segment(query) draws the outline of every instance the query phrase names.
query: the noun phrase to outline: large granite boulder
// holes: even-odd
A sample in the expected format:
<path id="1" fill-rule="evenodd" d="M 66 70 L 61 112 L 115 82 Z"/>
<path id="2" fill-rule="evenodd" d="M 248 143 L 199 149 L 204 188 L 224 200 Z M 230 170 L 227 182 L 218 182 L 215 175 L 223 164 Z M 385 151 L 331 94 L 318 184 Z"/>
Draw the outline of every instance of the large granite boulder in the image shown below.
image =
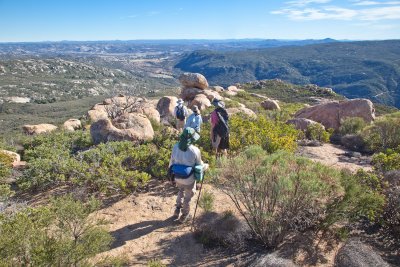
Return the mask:
<path id="1" fill-rule="evenodd" d="M 66 121 L 65 121 L 63 125 L 64 130 L 69 131 L 74 131 L 82 128 L 82 124 L 80 120 L 78 119 L 70 119 Z"/>
<path id="2" fill-rule="evenodd" d="M 135 140 L 143 141 L 150 140 L 154 139 L 154 131 L 150 121 L 145 115 L 137 113 L 128 113 L 130 114 L 125 114 L 117 118 L 112 121 L 113 124 L 116 128 L 130 131 L 131 135 L 135 137 Z"/>
<path id="3" fill-rule="evenodd" d="M 90 122 L 95 122 L 101 119 L 105 119 L 109 117 L 108 116 L 106 112 L 95 110 L 89 110 L 87 113 L 88 119 L 89 117 Z"/>
<path id="4" fill-rule="evenodd" d="M 195 88 L 204 89 L 208 88 L 208 83 L 205 77 L 202 75 L 198 73 L 182 73 L 184 74 L 180 75 L 179 80 L 183 87 L 188 88 Z"/>
<path id="5" fill-rule="evenodd" d="M 389 267 L 390 265 L 383 260 L 380 255 L 369 246 L 358 240 L 354 239 L 349 239 L 345 244 L 338 252 L 335 258 L 335 267 L 363 267 L 370 266 Z"/>
<path id="6" fill-rule="evenodd" d="M 295 128 L 299 130 L 306 131 L 308 127 L 309 126 L 313 124 L 314 124 L 318 123 L 316 122 L 315 121 L 303 118 L 295 118 L 287 121 L 286 124 L 290 124 L 294 125 Z"/>
<path id="7" fill-rule="evenodd" d="M 204 90 L 196 88 L 183 88 L 181 91 L 180 98 L 181 98 L 185 101 L 191 101 L 199 94 L 203 93 Z"/>
<path id="8" fill-rule="evenodd" d="M 151 126 L 150 122 L 146 122 L 142 125 L 139 123 L 143 123 L 142 118 L 132 118 L 132 114 L 127 114 L 128 118 L 122 118 L 116 122 L 117 125 L 122 126 L 128 127 L 132 126 L 132 128 L 123 129 L 119 129 L 113 125 L 110 119 L 101 119 L 93 123 L 90 128 L 90 133 L 94 144 L 104 143 L 110 141 L 137 141 L 150 140 L 154 136 L 154 132 Z M 134 124 L 134 121 L 138 121 L 137 125 Z M 145 116 L 141 115 L 142 116 L 148 120 Z M 141 114 L 135 114 L 139 116 Z"/>
<path id="9" fill-rule="evenodd" d="M 219 93 L 224 92 L 224 88 L 220 86 L 211 86 L 210 89 L 214 91 Z"/>
<path id="10" fill-rule="evenodd" d="M 195 105 L 201 110 L 207 109 L 206 108 L 211 106 L 211 102 L 210 101 L 207 97 L 206 95 L 200 94 L 201 95 L 197 95 L 191 102 L 189 106 L 189 108 L 191 108 Z"/>
<path id="11" fill-rule="evenodd" d="M 263 109 L 268 110 L 279 110 L 281 109 L 277 101 L 271 99 L 267 99 L 263 101 L 260 104 Z"/>
<path id="12" fill-rule="evenodd" d="M 5 150 L 0 150 L 0 154 L 4 154 L 8 156 L 13 159 L 13 165 L 16 164 L 21 161 L 21 156 L 17 153 L 11 151 Z"/>
<path id="13" fill-rule="evenodd" d="M 222 100 L 223 100 L 223 97 L 217 92 L 210 90 L 203 90 L 203 94 L 207 96 L 207 98 L 211 101 L 213 101 L 213 99 Z"/>
<path id="14" fill-rule="evenodd" d="M 24 133 L 30 135 L 39 134 L 44 133 L 51 132 L 57 129 L 58 127 L 54 125 L 50 124 L 40 124 L 36 125 L 24 125 L 22 128 Z"/>
<path id="15" fill-rule="evenodd" d="M 250 109 L 244 107 L 241 107 L 237 108 L 227 108 L 226 110 L 229 116 L 231 116 L 240 113 L 244 114 L 251 117 L 256 117 L 256 114 Z"/>
<path id="16" fill-rule="evenodd" d="M 312 106 L 298 111 L 295 115 L 296 118 L 304 118 L 313 120 L 322 124 L 327 128 L 332 128 L 338 130 L 343 120 L 348 117 L 361 117 L 368 123 L 374 120 L 375 116 L 375 111 L 373 105 L 371 101 L 367 99 L 355 99 L 339 102 L 338 101 Z"/>
<path id="17" fill-rule="evenodd" d="M 164 96 L 158 101 L 157 105 L 157 109 L 160 115 L 161 119 L 162 122 L 166 123 L 171 122 L 174 118 L 174 110 L 177 104 L 178 98 L 174 96 Z"/>

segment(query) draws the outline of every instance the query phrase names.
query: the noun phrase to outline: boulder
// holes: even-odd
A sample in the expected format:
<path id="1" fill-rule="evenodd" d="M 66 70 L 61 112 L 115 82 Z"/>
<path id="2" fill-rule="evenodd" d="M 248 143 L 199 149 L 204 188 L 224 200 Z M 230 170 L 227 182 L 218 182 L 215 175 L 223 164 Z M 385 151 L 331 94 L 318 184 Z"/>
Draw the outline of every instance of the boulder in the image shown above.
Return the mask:
<path id="1" fill-rule="evenodd" d="M 345 244 L 342 248 L 340 248 L 335 258 L 335 267 L 355 267 L 376 266 L 385 267 L 385 266 L 389 267 L 390 265 L 383 260 L 380 255 L 369 246 L 358 240 L 351 237 Z"/>
<path id="2" fill-rule="evenodd" d="M 363 118 L 365 122 L 370 123 L 375 120 L 375 109 L 373 104 L 370 100 L 366 99 L 353 99 L 348 101 L 340 102 L 339 115 L 341 121 L 348 117 L 359 117 Z"/>
<path id="3" fill-rule="evenodd" d="M 327 128 L 332 128 L 338 130 L 343 119 L 350 117 L 360 117 L 364 119 L 369 124 L 375 117 L 373 105 L 371 101 L 366 99 L 354 99 L 340 102 L 336 101 L 317 105 L 302 109 L 295 114 L 295 118 L 305 118 L 313 120 L 321 123 Z"/>
<path id="4" fill-rule="evenodd" d="M 201 94 L 202 95 L 197 95 L 191 102 L 189 106 L 189 108 L 192 108 L 194 105 L 199 106 L 197 107 L 201 110 L 207 109 L 206 108 L 211 106 L 211 103 L 209 99 L 205 95 Z"/>
<path id="5" fill-rule="evenodd" d="M 220 86 L 211 86 L 210 89 L 214 91 L 219 93 L 224 92 L 224 88 Z"/>
<path id="6" fill-rule="evenodd" d="M 150 121 L 145 115 L 136 113 L 128 113 L 130 114 L 125 114 L 113 120 L 112 122 L 115 127 L 119 129 L 124 129 L 129 131 L 132 134 L 130 135 L 135 137 L 135 140 L 143 141 L 152 140 L 154 137 L 154 132 Z"/>
<path id="7" fill-rule="evenodd" d="M 250 267 L 293 267 L 298 266 L 294 264 L 292 260 L 283 258 L 279 256 L 277 252 L 274 253 L 268 254 L 264 254 L 257 257 L 253 262 L 248 265 Z"/>
<path id="8" fill-rule="evenodd" d="M 167 124 L 173 121 L 175 117 L 174 114 L 174 110 L 177 104 L 177 102 L 178 98 L 174 96 L 164 96 L 158 101 L 157 105 L 157 109 L 160 115 L 161 121 L 165 124 Z"/>
<path id="9" fill-rule="evenodd" d="M 280 107 L 277 101 L 271 99 L 265 100 L 260 103 L 260 104 L 263 109 L 268 110 L 280 110 Z"/>
<path id="10" fill-rule="evenodd" d="M 80 120 L 78 119 L 70 119 L 66 121 L 65 121 L 63 125 L 63 128 L 67 131 L 74 131 L 82 128 L 82 125 Z"/>
<path id="11" fill-rule="evenodd" d="M 89 110 L 87 113 L 88 117 L 91 122 L 95 122 L 101 119 L 107 119 L 108 117 L 108 116 L 107 112 L 98 110 Z"/>
<path id="12" fill-rule="evenodd" d="M 311 125 L 317 123 L 315 121 L 303 118 L 295 118 L 287 121 L 286 124 L 290 124 L 294 125 L 295 128 L 299 130 L 306 131 L 309 125 Z"/>
<path id="13" fill-rule="evenodd" d="M 226 110 L 229 115 L 230 116 L 231 116 L 238 113 L 242 113 L 248 116 L 252 117 L 256 117 L 256 114 L 250 109 L 241 107 L 239 108 L 227 108 Z"/>
<path id="14" fill-rule="evenodd" d="M 207 98 L 211 101 L 213 101 L 213 99 L 222 100 L 223 100 L 223 97 L 217 92 L 209 90 L 203 90 L 203 94 L 207 96 Z"/>
<path id="15" fill-rule="evenodd" d="M 183 88 L 181 91 L 180 98 L 181 98 L 185 101 L 192 101 L 196 96 L 197 95 L 202 93 L 203 91 L 203 90 L 196 88 Z"/>
<path id="16" fill-rule="evenodd" d="M 204 89 L 208 88 L 208 83 L 205 77 L 202 75 L 198 73 L 182 73 L 184 74 L 180 75 L 179 80 L 183 87 L 188 88 L 195 88 Z"/>
<path id="17" fill-rule="evenodd" d="M 94 144 L 104 143 L 110 141 L 139 141 L 149 139 L 152 131 L 154 136 L 153 129 L 145 128 L 141 128 L 141 126 L 137 124 L 134 128 L 124 129 L 119 129 L 113 125 L 109 119 L 101 119 L 91 124 L 90 133 Z M 131 120 L 132 125 L 134 120 Z M 142 116 L 147 119 L 143 114 Z M 126 123 L 130 125 L 130 123 Z"/>
<path id="18" fill-rule="evenodd" d="M 238 92 L 239 90 L 236 86 L 232 85 L 228 87 L 227 86 L 227 91 Z"/>
<path id="19" fill-rule="evenodd" d="M 143 107 L 142 107 L 140 111 L 138 112 L 144 114 L 147 118 L 155 121 L 156 122 L 160 123 L 161 119 L 160 114 L 156 108 L 155 108 L 151 105 L 147 105 Z"/>
<path id="20" fill-rule="evenodd" d="M 30 135 L 39 134 L 53 131 L 57 129 L 58 127 L 54 125 L 50 124 L 39 124 L 37 125 L 24 125 L 22 128 L 24 133 Z"/>

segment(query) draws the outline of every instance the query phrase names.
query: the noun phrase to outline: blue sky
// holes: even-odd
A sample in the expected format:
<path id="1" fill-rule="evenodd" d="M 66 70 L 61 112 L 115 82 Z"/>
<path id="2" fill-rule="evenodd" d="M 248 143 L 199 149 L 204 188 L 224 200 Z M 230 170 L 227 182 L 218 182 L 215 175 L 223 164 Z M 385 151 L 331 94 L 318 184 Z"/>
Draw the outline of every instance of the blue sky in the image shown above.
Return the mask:
<path id="1" fill-rule="evenodd" d="M 338 39 L 400 39 L 400 0 L 289 0 L 285 1 L 269 0 L 113 0 L 0 0 L 0 42 L 29 41 L 92 40 L 174 39 L 218 39 L 241 38 L 292 39 L 319 39 L 328 37 Z"/>

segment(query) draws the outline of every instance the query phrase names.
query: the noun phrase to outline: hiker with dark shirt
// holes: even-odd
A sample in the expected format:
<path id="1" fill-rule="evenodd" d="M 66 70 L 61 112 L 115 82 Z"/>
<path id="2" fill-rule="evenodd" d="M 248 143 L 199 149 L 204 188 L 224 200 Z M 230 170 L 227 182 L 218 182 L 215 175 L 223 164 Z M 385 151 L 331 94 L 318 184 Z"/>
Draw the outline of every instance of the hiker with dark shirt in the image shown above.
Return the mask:
<path id="1" fill-rule="evenodd" d="M 191 219 L 190 210 L 190 202 L 196 191 L 196 180 L 199 181 L 198 172 L 196 171 L 200 168 L 202 173 L 208 169 L 208 164 L 202 162 L 200 149 L 193 144 L 201 137 L 193 128 L 188 127 L 184 129 L 179 141 L 173 148 L 169 166 L 170 171 L 174 178 L 175 183 L 179 190 L 176 201 L 176 208 L 173 217 L 178 218 L 181 212 L 182 213 L 179 219 L 180 223 L 184 223 Z"/>
<path id="2" fill-rule="evenodd" d="M 176 119 L 176 129 L 182 132 L 183 129 L 186 122 L 186 119 L 188 115 L 188 110 L 186 106 L 185 107 L 184 102 L 181 98 L 177 101 L 177 105 L 174 110 L 174 114 Z"/>
<path id="3" fill-rule="evenodd" d="M 229 115 L 225 109 L 225 102 L 215 99 L 211 102 L 216 108 L 211 114 L 211 137 L 212 145 L 215 150 L 215 153 L 218 158 L 221 154 L 227 156 L 227 149 L 229 149 L 229 127 L 228 123 L 229 119 Z"/>

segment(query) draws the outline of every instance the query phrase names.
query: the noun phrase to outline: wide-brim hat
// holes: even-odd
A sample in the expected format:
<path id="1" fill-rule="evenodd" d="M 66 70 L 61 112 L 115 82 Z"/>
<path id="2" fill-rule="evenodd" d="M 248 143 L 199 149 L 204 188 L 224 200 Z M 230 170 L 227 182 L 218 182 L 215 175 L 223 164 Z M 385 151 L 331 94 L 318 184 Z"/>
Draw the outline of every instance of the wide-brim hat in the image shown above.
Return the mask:
<path id="1" fill-rule="evenodd" d="M 225 103 L 223 101 L 216 99 L 215 98 L 212 102 L 212 104 L 216 107 L 225 108 Z"/>
<path id="2" fill-rule="evenodd" d="M 178 105 L 181 104 L 185 103 L 184 102 L 182 99 L 178 99 L 177 102 Z"/>
<path id="3" fill-rule="evenodd" d="M 193 142 L 195 142 L 199 140 L 200 139 L 200 135 L 195 131 L 196 130 L 190 127 L 186 127 L 188 128 L 185 128 L 181 135 L 182 136 L 186 139 L 189 140 L 189 139 Z"/>

